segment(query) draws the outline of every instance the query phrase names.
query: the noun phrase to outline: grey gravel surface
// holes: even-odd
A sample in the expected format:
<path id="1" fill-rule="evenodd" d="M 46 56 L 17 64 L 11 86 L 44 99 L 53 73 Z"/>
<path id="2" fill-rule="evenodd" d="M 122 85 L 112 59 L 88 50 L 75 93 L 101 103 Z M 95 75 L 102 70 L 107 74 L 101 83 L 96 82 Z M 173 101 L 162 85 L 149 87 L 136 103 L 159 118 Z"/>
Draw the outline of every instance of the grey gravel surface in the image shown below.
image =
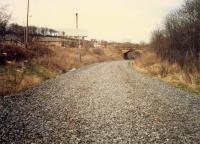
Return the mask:
<path id="1" fill-rule="evenodd" d="M 46 81 L 40 86 L 17 95 L 6 97 L 4 103 L 3 107 L 0 112 L 0 143 L 37 143 L 35 144 L 43 143 L 48 144 L 53 143 L 57 144 L 74 143 L 117 143 L 122 144 L 135 143 L 173 143 L 177 144 L 182 143 L 190 144 L 200 143 L 200 96 L 194 95 L 143 75 L 136 72 L 130 68 L 127 61 L 114 61 L 91 65 L 75 71 L 67 73 L 53 80 Z"/>

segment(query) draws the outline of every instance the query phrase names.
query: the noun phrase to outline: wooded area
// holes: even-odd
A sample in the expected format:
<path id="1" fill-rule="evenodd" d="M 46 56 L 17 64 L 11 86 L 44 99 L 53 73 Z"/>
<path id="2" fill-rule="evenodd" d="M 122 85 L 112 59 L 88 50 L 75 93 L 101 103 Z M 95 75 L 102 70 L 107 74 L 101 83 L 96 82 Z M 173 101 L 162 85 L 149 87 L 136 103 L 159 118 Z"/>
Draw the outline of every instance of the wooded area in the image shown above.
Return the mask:
<path id="1" fill-rule="evenodd" d="M 175 63 L 179 65 L 184 71 L 189 72 L 200 72 L 200 0 L 186 0 L 183 6 L 179 9 L 168 14 L 165 20 L 164 27 L 163 29 L 155 30 L 152 35 L 151 44 L 151 46 L 156 53 L 162 60 L 166 60 L 170 63 Z"/>

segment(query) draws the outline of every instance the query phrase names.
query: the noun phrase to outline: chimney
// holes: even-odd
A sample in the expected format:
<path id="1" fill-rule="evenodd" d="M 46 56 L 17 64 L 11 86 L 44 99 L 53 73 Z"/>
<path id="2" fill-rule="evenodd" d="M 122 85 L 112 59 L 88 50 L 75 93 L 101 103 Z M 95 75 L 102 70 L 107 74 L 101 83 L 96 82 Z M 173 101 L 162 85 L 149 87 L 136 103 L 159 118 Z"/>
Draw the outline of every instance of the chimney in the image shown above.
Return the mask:
<path id="1" fill-rule="evenodd" d="M 76 13 L 76 29 L 78 29 L 78 13 Z"/>

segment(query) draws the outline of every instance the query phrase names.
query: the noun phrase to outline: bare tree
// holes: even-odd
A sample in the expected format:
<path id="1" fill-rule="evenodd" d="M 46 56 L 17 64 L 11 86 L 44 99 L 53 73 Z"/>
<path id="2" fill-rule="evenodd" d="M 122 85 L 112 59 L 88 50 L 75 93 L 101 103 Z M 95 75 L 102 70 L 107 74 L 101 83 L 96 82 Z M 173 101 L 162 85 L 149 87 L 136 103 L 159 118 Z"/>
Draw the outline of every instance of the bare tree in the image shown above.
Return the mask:
<path id="1" fill-rule="evenodd" d="M 6 28 L 9 21 L 11 17 L 11 16 L 8 12 L 5 6 L 3 7 L 1 7 L 0 10 L 0 37 L 3 38 L 5 37 L 6 32 Z"/>

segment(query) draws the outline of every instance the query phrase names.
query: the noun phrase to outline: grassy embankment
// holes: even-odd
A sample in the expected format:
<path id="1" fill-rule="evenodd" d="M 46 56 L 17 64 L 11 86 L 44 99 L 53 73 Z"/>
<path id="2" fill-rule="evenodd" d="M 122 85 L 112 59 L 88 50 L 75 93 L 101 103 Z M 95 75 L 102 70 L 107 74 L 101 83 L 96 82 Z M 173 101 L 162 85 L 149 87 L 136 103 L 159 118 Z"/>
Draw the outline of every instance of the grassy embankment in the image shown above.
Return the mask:
<path id="1" fill-rule="evenodd" d="M 174 63 L 172 64 L 166 61 L 159 59 L 157 55 L 152 51 L 148 49 L 142 53 L 141 57 L 138 58 L 132 62 L 131 61 L 131 66 L 133 66 L 133 68 L 139 72 L 150 75 L 157 79 L 170 83 L 177 87 L 187 90 L 188 90 L 195 93 L 200 94 L 200 73 L 196 72 L 192 72 L 194 73 L 184 71 L 180 66 Z"/>
<path id="2" fill-rule="evenodd" d="M 77 48 L 64 48 L 58 47 L 54 45 L 49 46 L 45 45 L 33 45 L 27 49 L 21 46 L 14 46 L 9 44 L 3 45 L 2 43 L 0 51 L 0 57 L 1 61 L 0 66 L 0 96 L 8 95 L 14 93 L 19 92 L 39 84 L 43 81 L 47 79 L 53 78 L 72 69 L 82 67 L 82 66 L 94 63 L 106 61 L 110 60 L 121 59 L 121 55 L 122 55 L 121 51 L 113 48 L 103 49 L 86 49 L 88 48 L 82 50 L 82 63 L 79 62 L 79 53 Z"/>

